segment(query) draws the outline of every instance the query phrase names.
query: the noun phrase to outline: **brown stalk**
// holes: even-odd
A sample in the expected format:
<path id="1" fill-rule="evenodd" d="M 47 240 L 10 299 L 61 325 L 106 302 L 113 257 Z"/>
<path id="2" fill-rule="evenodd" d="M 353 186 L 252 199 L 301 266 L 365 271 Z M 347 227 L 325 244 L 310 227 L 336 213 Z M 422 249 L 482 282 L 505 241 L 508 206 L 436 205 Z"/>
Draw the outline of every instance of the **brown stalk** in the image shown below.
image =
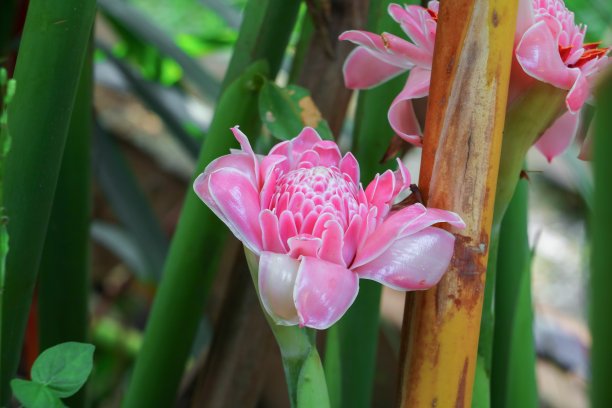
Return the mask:
<path id="1" fill-rule="evenodd" d="M 337 41 L 338 37 L 342 32 L 352 29 L 364 29 L 367 17 L 367 11 L 369 0 L 307 0 L 309 14 L 313 22 L 315 33 L 307 51 L 297 84 L 310 90 L 313 99 L 323 116 L 328 122 L 333 134 L 339 136 L 351 96 L 353 91 L 345 87 L 342 72 L 342 67 L 348 55 L 354 46 L 345 41 Z"/>
<path id="2" fill-rule="evenodd" d="M 428 206 L 459 212 L 468 226 L 462 231 L 453 230 L 457 237 L 454 255 L 449 269 L 438 285 L 430 290 L 407 297 L 402 340 L 400 394 L 400 407 L 470 407 L 476 360 L 486 269 L 504 122 L 517 8 L 517 0 L 449 0 L 441 2 L 429 100 L 419 186 Z"/>

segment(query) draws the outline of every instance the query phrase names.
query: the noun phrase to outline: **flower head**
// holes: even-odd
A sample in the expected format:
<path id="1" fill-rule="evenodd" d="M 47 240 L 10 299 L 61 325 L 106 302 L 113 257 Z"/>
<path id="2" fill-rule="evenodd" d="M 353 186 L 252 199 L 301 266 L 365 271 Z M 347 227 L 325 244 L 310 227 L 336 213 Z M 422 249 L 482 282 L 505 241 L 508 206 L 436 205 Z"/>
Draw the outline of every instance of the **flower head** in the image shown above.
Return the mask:
<path id="1" fill-rule="evenodd" d="M 563 0 L 530 0 L 531 8 L 527 7 L 527 11 L 521 10 L 520 17 L 517 27 L 517 36 L 520 37 L 515 51 L 516 59 L 527 74 L 536 79 L 562 89 L 568 90 L 566 101 L 568 111 L 572 113 L 578 112 L 590 95 L 590 82 L 595 74 L 608 62 L 608 48 L 600 48 L 598 43 L 585 43 L 586 26 L 574 23 L 574 13 L 567 9 Z"/>
<path id="2" fill-rule="evenodd" d="M 565 7 L 563 0 L 520 0 L 515 39 L 515 56 L 519 73 L 513 68 L 510 93 L 515 96 L 526 89 L 534 79 L 568 91 L 566 99 L 567 110 L 538 140 L 536 147 L 550 160 L 566 149 L 577 132 L 579 117 L 578 113 L 591 94 L 591 90 L 597 74 L 607 65 L 609 48 L 601 48 L 598 43 L 584 43 L 586 26 L 575 24 L 573 13 Z M 388 115 L 389 122 L 394 131 L 405 140 L 417 146 L 421 145 L 421 131 L 410 100 L 428 95 L 437 22 L 438 1 L 431 1 L 426 8 L 413 5 L 403 7 L 396 4 L 390 4 L 388 11 L 392 18 L 399 23 L 411 42 L 386 33 L 380 35 L 362 31 L 346 31 L 338 39 L 351 41 L 359 45 L 345 61 L 344 72 L 346 87 L 366 90 L 406 71 L 410 71 L 406 85 L 391 104 Z"/>
<path id="3" fill-rule="evenodd" d="M 371 279 L 401 290 L 426 289 L 436 284 L 447 268 L 453 251 L 454 235 L 430 225 L 443 222 L 462 228 L 464 224 L 459 216 L 451 212 L 426 208 L 419 203 L 399 210 L 392 209 L 394 199 L 411 184 L 408 170 L 399 162 L 398 172 L 388 171 L 376 177 L 364 191 L 359 181 L 359 165 L 351 153 L 342 156 L 335 142 L 322 140 L 313 128 L 305 128 L 296 138 L 277 144 L 266 157 L 255 155 L 245 135 L 236 127 L 233 132 L 243 148 L 213 161 L 194 182 L 195 192 L 244 244 L 251 251 L 259 256 L 259 292 L 266 310 L 277 323 L 287 325 L 298 324 L 319 329 L 327 328 L 337 321 L 353 302 L 357 294 L 359 278 Z"/>

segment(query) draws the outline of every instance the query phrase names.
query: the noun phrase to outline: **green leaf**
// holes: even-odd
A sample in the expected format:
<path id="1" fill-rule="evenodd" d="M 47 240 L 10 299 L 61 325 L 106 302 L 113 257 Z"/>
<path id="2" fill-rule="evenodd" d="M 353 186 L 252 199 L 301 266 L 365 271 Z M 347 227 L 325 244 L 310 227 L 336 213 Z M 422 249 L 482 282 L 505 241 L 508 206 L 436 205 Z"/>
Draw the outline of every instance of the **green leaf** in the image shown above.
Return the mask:
<path id="1" fill-rule="evenodd" d="M 297 402 L 297 406 L 301 408 L 313 407 L 320 408 L 330 407 L 330 404 L 323 368 L 315 346 L 311 350 L 308 356 L 304 362 L 300 371 L 298 382 Z"/>
<path id="2" fill-rule="evenodd" d="M 259 98 L 259 112 L 261 120 L 267 128 L 277 139 L 284 140 L 288 140 L 296 136 L 302 130 L 304 126 L 310 126 L 317 130 L 323 139 L 333 140 L 331 131 L 326 121 L 324 120 L 309 94 L 308 90 L 294 85 L 291 85 L 286 88 L 281 88 L 272 82 L 268 80 L 262 87 Z"/>
<path id="3" fill-rule="evenodd" d="M 42 384 L 35 382 L 18 379 L 13 379 L 10 384 L 14 395 L 25 408 L 55 408 L 66 407 L 61 401 L 49 388 Z"/>
<path id="4" fill-rule="evenodd" d="M 93 367 L 93 355 L 95 347 L 89 344 L 74 342 L 66 342 L 50 348 L 41 353 L 33 364 L 31 376 L 33 381 L 46 385 L 57 396 L 62 398 L 71 396 L 79 390 L 86 381 Z"/>
<path id="5" fill-rule="evenodd" d="M 490 408 L 490 401 L 489 397 L 490 393 L 489 379 L 485 367 L 485 360 L 480 355 L 477 360 L 474 382 L 473 393 L 474 393 L 473 400 L 472 408 Z"/>

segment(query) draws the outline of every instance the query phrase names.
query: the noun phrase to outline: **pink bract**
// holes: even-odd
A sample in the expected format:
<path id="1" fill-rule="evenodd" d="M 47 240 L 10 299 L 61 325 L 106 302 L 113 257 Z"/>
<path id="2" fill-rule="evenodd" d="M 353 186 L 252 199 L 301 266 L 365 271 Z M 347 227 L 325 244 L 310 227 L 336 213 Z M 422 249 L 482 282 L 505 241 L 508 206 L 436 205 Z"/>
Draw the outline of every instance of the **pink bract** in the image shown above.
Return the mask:
<path id="1" fill-rule="evenodd" d="M 320 329 L 328 328 L 342 316 L 357 296 L 359 278 L 370 279 L 400 290 L 422 290 L 435 285 L 448 267 L 456 238 L 452 234 L 431 225 L 443 222 L 462 229 L 465 225 L 457 214 L 416 204 L 397 210 L 391 209 L 396 197 L 410 185 L 410 174 L 400 161 L 397 172 L 388 171 L 378 176 L 364 190 L 359 180 L 359 165 L 351 153 L 342 156 L 335 142 L 322 140 L 313 128 L 306 128 L 294 139 L 277 144 L 267 156 L 255 155 L 246 137 L 237 127 L 232 129 L 242 148 L 212 162 L 194 182 L 195 192 L 249 250 L 259 256 L 259 292 L 265 309 L 278 325 L 299 325 Z"/>
<path id="2" fill-rule="evenodd" d="M 523 72 L 513 72 L 509 93 L 514 96 L 529 87 L 529 81 L 538 80 L 568 91 L 566 99 L 567 114 L 562 115 L 546 132 L 536 146 L 549 160 L 564 151 L 576 134 L 579 111 L 591 95 L 591 90 L 597 74 L 608 64 L 608 48 L 599 48 L 599 43 L 583 43 L 587 27 L 575 24 L 573 13 L 566 8 L 563 0 L 520 0 L 515 41 L 515 53 L 516 63 L 512 67 Z M 402 73 L 410 71 L 406 85 L 391 104 L 388 114 L 389 123 L 395 132 L 405 140 L 418 146 L 422 145 L 421 130 L 412 106 L 412 99 L 428 96 L 439 3 L 432 0 L 427 7 L 390 5 L 388 11 L 392 18 L 399 23 L 411 42 L 386 33 L 380 35 L 364 31 L 347 31 L 340 36 L 339 40 L 347 40 L 359 45 L 346 60 L 344 67 L 345 86 L 354 89 L 367 89 L 384 82 Z"/>

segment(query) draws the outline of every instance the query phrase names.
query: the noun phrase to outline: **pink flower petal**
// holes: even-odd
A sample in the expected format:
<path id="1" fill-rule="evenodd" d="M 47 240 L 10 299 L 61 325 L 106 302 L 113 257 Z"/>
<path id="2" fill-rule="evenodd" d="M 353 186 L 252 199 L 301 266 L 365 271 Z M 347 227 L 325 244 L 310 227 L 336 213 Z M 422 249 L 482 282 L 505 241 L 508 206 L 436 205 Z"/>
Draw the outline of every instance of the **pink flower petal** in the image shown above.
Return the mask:
<path id="1" fill-rule="evenodd" d="M 427 13 L 426 9 L 420 6 L 412 6 L 412 5 L 403 7 L 397 4 L 390 4 L 388 8 L 388 12 L 395 21 L 400 24 L 403 30 L 416 45 L 423 48 L 429 48 L 433 53 L 433 43 L 429 44 L 427 33 L 424 32 L 422 23 L 424 18 L 423 13 Z"/>
<path id="2" fill-rule="evenodd" d="M 568 111 L 558 118 L 544 133 L 535 144 L 536 148 L 546 157 L 549 162 L 564 151 L 569 145 L 576 134 L 579 127 L 579 114 L 574 114 Z"/>
<path id="3" fill-rule="evenodd" d="M 528 29 L 521 39 L 516 49 L 516 56 L 519 63 L 525 72 L 531 76 L 541 81 L 562 89 L 569 89 L 573 87 L 580 73 L 580 69 L 576 68 L 568 68 L 564 63 L 560 56 L 556 39 L 552 34 L 545 21 L 540 21 Z"/>
<path id="4" fill-rule="evenodd" d="M 304 257 L 301 261 L 294 289 L 294 298 L 299 318 L 300 325 L 322 330 L 328 328 L 340 319 L 356 298 L 358 291 L 358 278 L 356 274 L 342 266 L 312 257 Z"/>
<path id="5" fill-rule="evenodd" d="M 259 162 L 257 157 L 254 152 L 246 135 L 240 130 L 238 126 L 236 126 L 230 129 L 238 141 L 243 151 L 249 155 L 252 158 L 254 174 L 259 176 Z M 259 183 L 261 179 L 257 178 L 257 188 L 260 187 Z"/>
<path id="6" fill-rule="evenodd" d="M 384 40 L 381 35 L 365 31 L 355 30 L 349 30 L 351 31 L 346 31 L 339 36 L 339 40 L 344 41 L 350 41 L 369 50 L 377 59 L 390 65 L 394 65 L 405 70 L 413 68 L 414 64 L 402 55 L 397 55 L 388 51 Z"/>
<path id="7" fill-rule="evenodd" d="M 389 33 L 383 33 L 382 36 L 386 44 L 387 51 L 401 57 L 415 66 L 427 69 L 431 69 L 433 54 L 433 49 L 425 49 L 417 47 L 416 45 L 399 37 Z"/>
<path id="8" fill-rule="evenodd" d="M 316 130 L 310 127 L 305 127 L 297 136 L 289 141 L 282 142 L 273 147 L 270 151 L 270 155 L 274 154 L 283 155 L 288 158 L 289 166 L 294 166 L 304 151 L 311 150 L 314 146 L 314 145 L 322 141 Z"/>
<path id="9" fill-rule="evenodd" d="M 318 143 L 312 149 L 319 154 L 319 166 L 330 167 L 334 166 L 339 168 L 339 164 L 342 157 L 338 146 L 335 142 L 329 140 L 325 140 Z"/>
<path id="10" fill-rule="evenodd" d="M 294 325 L 300 323 L 295 305 L 293 295 L 295 283 L 299 268 L 299 262 L 286 255 L 268 252 L 264 252 L 260 255 L 258 277 L 258 283 L 259 293 L 265 310 L 271 317 L 275 323 L 282 325 Z"/>
<path id="11" fill-rule="evenodd" d="M 264 209 L 259 215 L 259 220 L 262 233 L 262 250 L 278 253 L 285 253 L 287 250 L 281 239 L 279 228 L 279 222 L 277 216 L 267 209 Z"/>
<path id="12" fill-rule="evenodd" d="M 534 25 L 534 19 L 533 0 L 519 0 L 518 9 L 517 21 L 515 33 L 515 43 L 517 43 L 524 34 L 530 27 Z"/>
<path id="13" fill-rule="evenodd" d="M 379 226 L 378 226 L 365 242 L 363 246 L 358 249 L 357 254 L 351 268 L 355 268 L 370 262 L 379 256 L 389 248 L 396 240 L 416 233 L 432 225 L 443 222 L 451 225 L 457 228 L 464 228 L 465 224 L 458 215 L 452 212 L 433 208 L 426 208 L 420 204 L 415 204 L 394 212 Z"/>
<path id="14" fill-rule="evenodd" d="M 242 241 L 244 245 L 254 253 L 259 254 L 262 248 L 261 237 L 261 230 L 259 224 L 259 214 L 260 210 L 259 193 L 242 173 L 232 168 L 224 168 L 211 173 L 208 180 L 208 189 L 215 205 L 210 207 L 216 213 L 215 208 L 219 210 L 218 216 L 230 229 L 238 239 Z"/>
<path id="15" fill-rule="evenodd" d="M 398 290 L 420 290 L 427 289 L 438 283 L 448 266 L 453 253 L 455 237 L 447 231 L 433 227 L 428 227 L 416 233 L 397 240 L 382 254 L 367 264 L 354 269 L 360 278 L 370 279 Z"/>
<path id="16" fill-rule="evenodd" d="M 348 175 L 354 183 L 358 185 L 360 181 L 360 170 L 359 165 L 356 159 L 352 153 L 348 152 L 342 159 L 340 162 L 339 168 L 341 172 Z"/>
<path id="17" fill-rule="evenodd" d="M 289 251 L 288 255 L 296 259 L 305 256 L 316 257 L 322 244 L 322 238 L 313 237 L 308 235 L 299 235 L 289 238 L 288 241 Z"/>
<path id="18" fill-rule="evenodd" d="M 360 46 L 353 50 L 346 59 L 343 68 L 343 73 L 345 86 L 350 89 L 369 89 L 379 85 L 395 77 L 405 71 L 405 68 L 390 64 L 380 59 L 379 54 L 371 51 L 365 47 Z"/>
<path id="19" fill-rule="evenodd" d="M 343 255 L 344 232 L 341 226 L 337 220 L 331 220 L 326 223 L 325 228 L 326 228 L 322 235 L 322 244 L 318 251 L 317 256 L 318 258 L 326 261 L 344 266 L 346 265 Z"/>
<path id="20" fill-rule="evenodd" d="M 418 146 L 422 146 L 421 130 L 420 125 L 416 117 L 412 104 L 412 99 L 428 96 L 431 75 L 431 71 L 417 67 L 412 70 L 404 88 L 397 96 L 392 103 L 388 113 L 388 119 L 390 124 L 393 129 L 400 137 L 408 142 Z"/>
<path id="21" fill-rule="evenodd" d="M 589 97 L 590 95 L 590 88 L 584 74 L 579 69 L 578 75 L 566 98 L 566 105 L 569 112 L 575 114 L 580 111 L 580 110 Z"/>

